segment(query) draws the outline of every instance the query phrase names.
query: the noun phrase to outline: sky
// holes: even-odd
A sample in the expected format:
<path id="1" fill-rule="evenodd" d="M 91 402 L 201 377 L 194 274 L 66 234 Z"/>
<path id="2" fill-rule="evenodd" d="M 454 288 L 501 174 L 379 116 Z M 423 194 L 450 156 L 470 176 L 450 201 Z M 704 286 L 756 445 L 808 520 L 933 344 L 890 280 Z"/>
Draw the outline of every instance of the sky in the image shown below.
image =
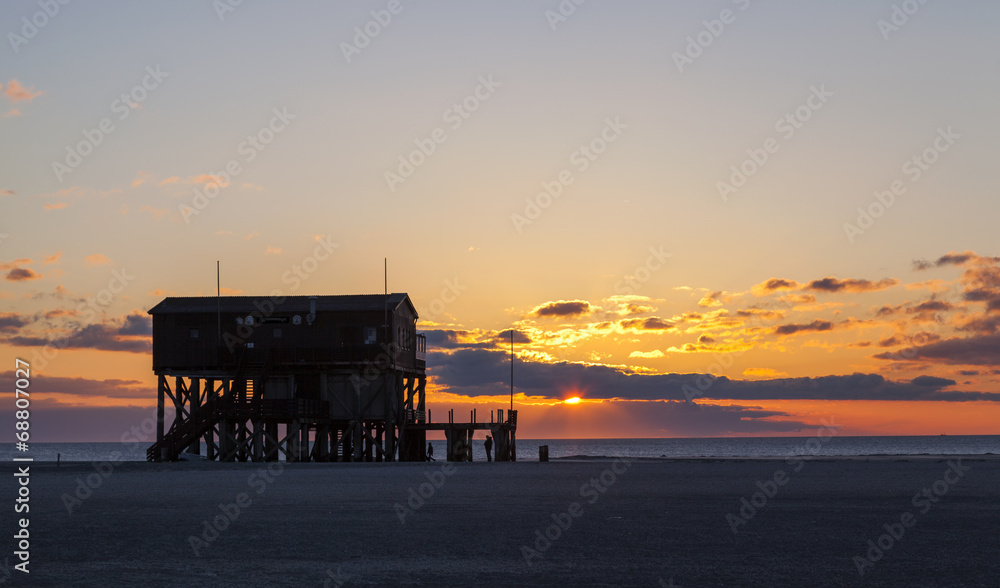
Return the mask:
<path id="1" fill-rule="evenodd" d="M 216 1 L 61 3 L 51 1 L 0 4 L 0 338 L 0 382 L 10 390 L 17 358 L 31 362 L 35 441 L 112 441 L 150 415 L 156 396 L 147 310 L 167 296 L 214 295 L 218 259 L 224 295 L 380 293 L 386 257 L 389 291 L 410 293 L 428 341 L 429 405 L 440 414 L 509 406 L 509 333 L 515 332 L 515 398 L 521 438 L 809 435 L 829 421 L 844 435 L 997 434 L 1000 414 L 1000 256 L 995 227 L 1000 211 L 995 178 L 1000 4 L 985 1 L 697 2 L 524 1 L 460 2 L 308 2 Z M 4 391 L 0 424 L 13 422 L 13 396 Z"/>

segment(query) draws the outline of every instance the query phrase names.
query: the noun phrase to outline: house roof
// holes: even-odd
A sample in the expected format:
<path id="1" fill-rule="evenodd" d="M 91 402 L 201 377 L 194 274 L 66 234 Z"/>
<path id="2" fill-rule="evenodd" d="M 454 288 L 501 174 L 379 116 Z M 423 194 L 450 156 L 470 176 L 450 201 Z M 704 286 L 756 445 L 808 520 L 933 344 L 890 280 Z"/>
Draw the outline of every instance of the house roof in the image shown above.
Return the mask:
<path id="1" fill-rule="evenodd" d="M 279 296 L 167 297 L 147 312 L 152 315 L 204 313 L 215 313 L 219 311 L 240 313 L 261 312 L 273 304 L 276 312 L 287 312 L 308 313 L 310 306 L 310 299 L 316 298 L 316 312 L 338 312 L 381 311 L 385 309 L 395 310 L 402 304 L 407 304 L 416 316 L 416 310 L 407 293 L 392 293 L 387 296 L 383 294 L 306 296 Z"/>

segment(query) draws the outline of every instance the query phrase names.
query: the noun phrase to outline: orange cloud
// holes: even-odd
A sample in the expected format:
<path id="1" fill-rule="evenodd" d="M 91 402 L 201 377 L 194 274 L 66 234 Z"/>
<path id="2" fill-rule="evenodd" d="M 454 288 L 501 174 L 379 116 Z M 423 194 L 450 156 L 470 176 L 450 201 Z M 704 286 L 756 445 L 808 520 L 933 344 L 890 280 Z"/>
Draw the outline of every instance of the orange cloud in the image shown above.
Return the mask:
<path id="1" fill-rule="evenodd" d="M 67 207 L 69 205 L 63 201 L 58 203 L 44 204 L 44 208 L 46 211 L 53 210 L 59 210 Z"/>
<path id="2" fill-rule="evenodd" d="M 55 263 L 59 260 L 61 256 L 61 252 L 56 253 L 43 259 L 43 265 L 47 265 L 50 264 Z"/>
<path id="3" fill-rule="evenodd" d="M 797 289 L 799 285 L 796 281 L 776 278 L 773 278 L 761 283 L 753 286 L 751 290 L 756 296 L 764 296 L 776 291 L 789 290 Z"/>
<path id="4" fill-rule="evenodd" d="M 85 265 L 89 266 L 104 265 L 108 265 L 113 262 L 106 256 L 102 254 L 93 254 L 88 256 L 84 260 Z"/>
<path id="5" fill-rule="evenodd" d="M 153 180 L 153 176 L 149 173 L 144 171 L 138 171 L 134 180 L 131 185 L 133 187 L 138 187 L 147 182 Z"/>
<path id="6" fill-rule="evenodd" d="M 41 91 L 34 92 L 34 86 L 28 87 L 23 86 L 17 79 L 11 79 L 7 87 L 3 92 L 11 102 L 16 102 L 26 100 L 30 103 L 36 97 L 44 93 Z"/>

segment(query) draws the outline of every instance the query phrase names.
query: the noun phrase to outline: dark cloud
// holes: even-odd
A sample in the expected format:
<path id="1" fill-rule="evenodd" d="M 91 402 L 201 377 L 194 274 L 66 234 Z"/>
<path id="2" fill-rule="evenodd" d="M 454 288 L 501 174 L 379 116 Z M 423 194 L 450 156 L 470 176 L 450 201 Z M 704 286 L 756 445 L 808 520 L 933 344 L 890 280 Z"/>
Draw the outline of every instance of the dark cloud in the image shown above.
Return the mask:
<path id="1" fill-rule="evenodd" d="M 971 398 L 940 390 L 955 382 L 943 379 L 915 378 L 916 382 L 893 382 L 877 374 L 791 378 L 768 380 L 733 380 L 723 376 L 716 378 L 702 374 L 650 374 L 630 373 L 608 366 L 571 363 L 546 363 L 516 360 L 514 378 L 516 391 L 532 396 L 559 398 L 569 390 L 578 390 L 581 395 L 593 399 L 671 400 L 710 399 L 749 401 L 774 400 L 966 400 Z M 500 395 L 509 390 L 510 356 L 500 351 L 478 350 L 459 350 L 449 354 L 433 353 L 429 359 L 435 383 L 455 393 L 471 396 Z M 1000 393 L 985 393 L 979 399 L 1000 400 Z"/>
<path id="2" fill-rule="evenodd" d="M 17 267 L 12 269 L 6 274 L 5 279 L 9 281 L 27 281 L 41 278 L 43 276 L 28 268 L 21 268 Z"/>
<path id="3" fill-rule="evenodd" d="M 120 335 L 131 336 L 152 336 L 152 324 L 151 317 L 147 314 L 133 313 L 125 317 L 124 323 L 118 332 Z"/>
<path id="4" fill-rule="evenodd" d="M 0 313 L 0 332 L 15 332 L 30 322 L 29 320 L 16 313 Z"/>
<path id="5" fill-rule="evenodd" d="M 702 335 L 698 338 L 698 342 L 704 344 L 710 344 L 715 342 L 716 340 L 712 337 L 708 335 Z"/>
<path id="6" fill-rule="evenodd" d="M 945 301 L 937 300 L 928 300 L 906 310 L 906 312 L 911 314 L 918 313 L 943 311 L 952 309 L 953 305 Z"/>
<path id="7" fill-rule="evenodd" d="M 72 378 L 33 374 L 31 381 L 30 391 L 40 396 L 56 393 L 90 397 L 104 396 L 117 398 L 156 399 L 156 384 L 147 384 L 138 380 L 115 379 L 95 380 L 78 377 Z M 13 371 L 8 371 L 0 374 L 0 381 L 8 381 L 12 384 L 15 376 Z"/>
<path id="8" fill-rule="evenodd" d="M 832 277 L 827 277 L 822 279 L 812 281 L 803 287 L 803 290 L 809 290 L 823 292 L 865 292 L 881 290 L 892 287 L 898 284 L 898 280 L 889 278 L 876 281 L 861 279 L 850 279 L 842 280 Z"/>
<path id="9" fill-rule="evenodd" d="M 642 319 L 627 319 L 620 321 L 621 327 L 626 329 L 649 330 L 664 330 L 673 328 L 674 324 L 657 317 L 651 317 Z"/>
<path id="10" fill-rule="evenodd" d="M 51 338 L 29 335 L 18 335 L 4 338 L 2 342 L 16 346 L 29 347 L 49 346 L 59 349 L 92 349 L 138 353 L 147 353 L 151 351 L 151 337 L 145 334 L 150 332 L 147 318 L 133 314 L 119 319 L 111 319 L 103 323 L 73 327 L 69 334 L 59 338 Z"/>
<path id="11" fill-rule="evenodd" d="M 515 344 L 527 344 L 532 342 L 531 338 L 523 332 L 517 330 L 513 330 Z M 501 345 L 505 343 L 509 344 L 511 340 L 511 334 L 512 330 L 508 329 L 497 334 L 497 336 L 493 339 Z"/>
<path id="12" fill-rule="evenodd" d="M 807 324 L 789 324 L 778 326 L 774 332 L 779 335 L 791 335 L 799 332 L 814 331 L 830 331 L 833 327 L 833 323 L 825 320 L 815 320 L 811 323 Z"/>
<path id="13" fill-rule="evenodd" d="M 589 302 L 579 300 L 567 301 L 560 300 L 546 303 L 537 307 L 531 311 L 531 315 L 537 317 L 575 317 L 590 313 L 592 309 Z"/>
<path id="14" fill-rule="evenodd" d="M 899 336 L 893 335 L 893 336 L 879 340 L 878 346 L 884 348 L 897 346 L 902 344 L 903 342 Z"/>
<path id="15" fill-rule="evenodd" d="M 780 279 L 776 278 L 772 278 L 753 287 L 753 290 L 757 292 L 768 293 L 781 290 L 789 290 L 798 288 L 798 283 L 793 280 Z"/>
<path id="16" fill-rule="evenodd" d="M 912 347 L 897 352 L 878 354 L 874 356 L 879 359 L 939 362 L 960 365 L 978 365 L 989 366 L 1000 365 L 1000 334 L 992 334 L 963 338 L 951 338 L 924 345 Z"/>
<path id="17" fill-rule="evenodd" d="M 951 386 L 956 384 L 955 380 L 948 379 L 932 376 L 923 375 L 912 379 L 911 383 L 918 386 L 923 386 L 937 388 L 941 388 Z"/>
<path id="18" fill-rule="evenodd" d="M 678 401 L 632 401 L 628 402 L 616 402 L 612 405 L 615 413 L 640 430 L 658 429 L 664 436 L 724 436 L 734 434 L 758 434 L 800 432 L 817 429 L 820 424 L 809 424 L 796 420 L 773 420 L 789 417 L 785 412 L 764 410 L 758 407 L 733 405 L 724 406 Z"/>

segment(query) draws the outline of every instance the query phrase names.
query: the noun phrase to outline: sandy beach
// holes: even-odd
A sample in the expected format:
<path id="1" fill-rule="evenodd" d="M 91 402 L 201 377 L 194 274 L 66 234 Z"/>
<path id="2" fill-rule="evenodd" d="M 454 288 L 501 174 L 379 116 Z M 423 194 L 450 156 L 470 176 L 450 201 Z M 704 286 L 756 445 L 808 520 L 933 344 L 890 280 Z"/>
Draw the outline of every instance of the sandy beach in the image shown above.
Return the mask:
<path id="1" fill-rule="evenodd" d="M 30 579 L 14 569 L 13 540 L 7 540 L 5 577 L 10 572 L 14 585 L 51 586 L 543 586 L 999 586 L 1000 462 L 996 456 L 950 457 L 921 456 L 912 458 L 817 459 L 803 462 L 779 460 L 561 460 L 548 463 L 242 464 L 195 463 L 33 464 L 30 481 Z M 9 513 L 3 517 L 7 536 L 17 523 Z M 14 467 L 6 463 L 4 475 L 9 481 Z M 16 490 L 4 492 L 13 501 Z"/>

